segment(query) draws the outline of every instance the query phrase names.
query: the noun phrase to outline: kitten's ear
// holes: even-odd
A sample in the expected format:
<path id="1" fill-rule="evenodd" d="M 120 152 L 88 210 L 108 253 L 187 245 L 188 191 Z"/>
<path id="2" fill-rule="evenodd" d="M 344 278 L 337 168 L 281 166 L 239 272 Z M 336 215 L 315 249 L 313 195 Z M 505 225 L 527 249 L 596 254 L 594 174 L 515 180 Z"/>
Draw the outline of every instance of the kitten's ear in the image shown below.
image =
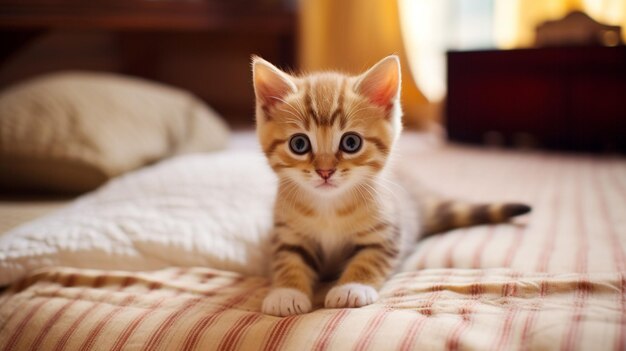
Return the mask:
<path id="1" fill-rule="evenodd" d="M 252 57 L 254 88 L 257 100 L 267 105 L 272 105 L 289 94 L 297 91 L 297 88 L 293 81 L 293 78 L 276 67 L 267 61 L 257 56 Z"/>
<path id="2" fill-rule="evenodd" d="M 355 85 L 355 91 L 367 97 L 371 101 L 376 104 L 383 107 L 387 107 L 398 98 L 400 90 L 401 73 L 399 58 L 395 55 L 391 55 L 381 60 L 360 76 Z"/>

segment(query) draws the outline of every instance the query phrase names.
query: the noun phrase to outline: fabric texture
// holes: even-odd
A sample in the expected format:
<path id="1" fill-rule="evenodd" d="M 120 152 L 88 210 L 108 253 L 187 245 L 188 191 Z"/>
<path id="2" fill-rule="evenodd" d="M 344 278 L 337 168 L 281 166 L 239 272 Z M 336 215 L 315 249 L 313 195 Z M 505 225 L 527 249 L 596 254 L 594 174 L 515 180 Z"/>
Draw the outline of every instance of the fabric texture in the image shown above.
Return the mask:
<path id="1" fill-rule="evenodd" d="M 227 126 L 216 113 L 196 98 L 185 91 L 155 83 L 133 78 L 101 73 L 65 72 L 39 77 L 8 89 L 0 94 L 0 186 L 14 190 L 23 188 L 59 192 L 78 193 L 94 189 L 110 178 L 170 156 L 184 153 L 216 150 L 224 147 L 228 138 Z"/>
<path id="2" fill-rule="evenodd" d="M 266 279 L 203 268 L 175 268 L 146 273 L 113 272 L 55 268 L 37 272 L 0 297 L 0 344 L 6 350 L 348 350 L 555 350 L 623 350 L 626 319 L 624 293 L 625 281 L 622 273 L 559 274 L 518 272 L 499 269 L 472 270 L 456 269 L 429 269 L 398 274 L 386 284 L 375 304 L 357 309 L 318 309 L 309 314 L 281 318 L 260 314 L 260 305 L 270 286 Z"/>
<path id="3" fill-rule="evenodd" d="M 318 350 L 352 349 L 409 350 L 546 350 L 624 350 L 626 337 L 626 163 L 624 159 L 447 147 L 423 153 L 406 146 L 400 150 L 404 161 L 413 166 L 424 184 L 452 196 L 475 200 L 524 200 L 533 206 L 533 212 L 515 223 L 458 230 L 424 239 L 400 271 L 383 286 L 379 302 L 361 309 L 321 309 L 326 285 L 316 294 L 316 311 L 304 315 L 281 318 L 260 314 L 261 303 L 270 286 L 266 278 L 235 272 L 253 269 L 244 263 L 262 264 L 262 248 L 234 250 L 218 236 L 209 246 L 211 251 L 230 253 L 230 267 L 221 261 L 205 261 L 202 268 L 166 268 L 151 272 L 137 272 L 67 268 L 44 268 L 15 283 L 0 296 L 0 344 L 7 350 L 29 349 L 56 350 L 88 349 L 199 350 L 213 349 Z M 202 244 L 190 241 L 204 217 L 186 211 L 189 194 L 197 194 L 201 180 L 192 180 L 203 174 L 204 156 L 186 156 L 124 177 L 64 210 L 11 233 L 40 232 L 45 225 L 64 232 L 72 222 L 72 211 L 80 212 L 83 218 L 93 218 L 101 212 L 104 203 L 120 208 L 134 192 L 179 194 L 171 197 L 155 195 L 136 210 L 130 209 L 109 217 L 124 216 L 127 225 L 108 224 L 104 230 L 119 242 L 127 240 L 121 229 L 142 232 L 132 221 L 147 214 L 152 224 L 145 233 L 151 244 L 129 246 L 142 253 L 150 252 L 167 233 L 181 239 L 187 249 L 162 251 L 157 265 L 182 259 L 177 256 L 193 258 L 196 250 L 203 250 Z M 259 225 L 240 207 L 232 206 L 240 215 L 225 219 L 225 223 Z M 178 161 L 186 166 L 169 178 L 156 178 L 159 167 L 175 167 Z M 263 171 L 249 176 L 252 189 L 263 192 Z M 74 235 L 85 237 L 103 229 L 95 226 L 74 227 Z M 169 226 L 165 218 L 184 218 L 190 227 Z M 11 271 L 5 259 L 0 278 Z M 22 277 L 25 271 L 18 271 L 6 282 Z M 234 160 L 232 153 L 211 155 Z M 216 207 L 207 214 L 224 215 Z M 23 239 L 15 248 L 37 239 Z M 80 266 L 80 259 L 74 258 L 69 264 Z M 195 201 L 197 207 L 210 200 Z M 146 184 L 138 187 L 140 176 Z"/>
<path id="4" fill-rule="evenodd" d="M 260 152 L 224 151 L 213 153 L 180 156 L 117 178 L 95 192 L 84 196 L 62 210 L 15 228 L 0 236 L 0 287 L 18 279 L 31 270 L 54 265 L 87 268 L 137 270 L 155 269 L 170 266 L 205 266 L 248 274 L 263 275 L 265 267 L 265 240 L 272 224 L 272 210 L 277 180 Z"/>

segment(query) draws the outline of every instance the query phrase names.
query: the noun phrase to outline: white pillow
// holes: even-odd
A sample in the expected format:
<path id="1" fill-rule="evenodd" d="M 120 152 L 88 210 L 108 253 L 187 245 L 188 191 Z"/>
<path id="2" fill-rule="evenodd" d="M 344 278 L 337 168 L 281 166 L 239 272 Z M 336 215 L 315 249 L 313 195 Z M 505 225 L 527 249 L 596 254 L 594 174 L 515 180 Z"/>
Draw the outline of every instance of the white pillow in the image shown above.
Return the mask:
<path id="1" fill-rule="evenodd" d="M 169 86 L 140 79 L 111 74 L 87 72 L 63 72 L 43 76 L 18 84 L 0 93 L 0 187 L 11 189 L 42 190 L 54 192 L 79 193 L 93 190 L 111 178 L 173 155 L 222 149 L 228 140 L 228 128 L 216 112 L 188 92 Z"/>
<path id="2" fill-rule="evenodd" d="M 20 278 L 33 269 L 50 266 L 67 266 L 83 268 L 137 270 L 156 269 L 169 266 L 204 266 L 256 275 L 265 274 L 267 251 L 265 239 L 272 225 L 272 213 L 277 181 L 260 152 L 224 151 L 212 154 L 180 156 L 114 179 L 97 191 L 84 196 L 63 210 L 13 229 L 0 237 L 0 285 L 6 285 Z"/>

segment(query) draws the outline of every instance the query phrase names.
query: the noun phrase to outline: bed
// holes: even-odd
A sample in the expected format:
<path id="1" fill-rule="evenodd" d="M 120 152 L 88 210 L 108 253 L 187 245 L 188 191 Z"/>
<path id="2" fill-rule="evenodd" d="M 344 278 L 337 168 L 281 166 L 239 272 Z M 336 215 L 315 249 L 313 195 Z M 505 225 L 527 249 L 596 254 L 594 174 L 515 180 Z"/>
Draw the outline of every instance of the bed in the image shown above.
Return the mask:
<path id="1" fill-rule="evenodd" d="M 245 159 L 246 166 L 258 162 L 247 186 L 238 193 L 257 192 L 259 199 L 271 201 L 272 183 L 251 133 L 235 134 L 232 150 L 208 154 L 185 155 L 124 175 L 65 207 L 17 227 L 0 236 L 6 250 L 7 235 L 21 238 L 15 252 L 39 246 L 27 257 L 7 259 L 9 252 L 0 252 L 0 278 L 11 283 L 0 296 L 0 347 L 4 350 L 237 350 L 366 350 L 527 350 L 566 349 L 623 350 L 626 346 L 626 255 L 626 160 L 619 157 L 513 151 L 424 142 L 423 136 L 404 135 L 400 148 L 403 162 L 412 165 L 421 182 L 446 194 L 473 200 L 517 200 L 532 203 L 533 213 L 510 224 L 460 229 L 423 239 L 399 271 L 382 288 L 379 302 L 359 309 L 317 309 L 312 313 L 284 318 L 262 315 L 259 307 L 270 286 L 262 268 L 266 258 L 262 235 L 272 223 L 262 218 L 268 214 L 254 199 L 226 200 L 227 208 L 214 208 L 212 202 L 201 200 L 201 195 L 229 185 L 211 183 L 211 175 L 220 170 L 219 160 Z M 40 237 L 55 232 L 83 233 L 95 245 L 80 256 L 57 242 Z M 216 226 L 202 222 L 212 215 L 244 227 Z M 213 242 L 197 242 L 197 233 L 216 233 Z M 319 308 L 328 286 L 323 286 L 315 299 Z M 127 221 L 112 228 L 108 220 L 122 217 Z M 173 228 L 179 228 L 173 238 L 163 239 Z"/>

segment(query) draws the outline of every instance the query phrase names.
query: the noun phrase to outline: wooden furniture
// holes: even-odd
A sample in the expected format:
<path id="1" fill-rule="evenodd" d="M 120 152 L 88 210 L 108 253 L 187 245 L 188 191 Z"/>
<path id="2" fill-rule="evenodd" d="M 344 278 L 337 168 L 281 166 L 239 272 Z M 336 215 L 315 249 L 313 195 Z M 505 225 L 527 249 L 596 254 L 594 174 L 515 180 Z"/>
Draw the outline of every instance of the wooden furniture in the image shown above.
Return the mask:
<path id="1" fill-rule="evenodd" d="M 260 30 L 282 31 L 292 25 L 289 9 L 277 1 L 232 0 L 226 1 L 202 0 L 3 0 L 0 3 L 2 10 L 0 14 L 0 25 L 4 27 L 25 28 L 48 27 L 75 27 L 92 28 L 97 27 L 115 29 L 153 29 L 157 28 L 175 30 L 204 30 L 228 28 L 253 31 Z"/>
<path id="2" fill-rule="evenodd" d="M 446 122 L 450 138 L 457 141 L 474 143 L 491 142 L 522 146 L 535 146 L 567 150 L 616 151 L 626 152 L 626 46 L 614 47 L 582 47 L 527 49 L 496 51 L 448 52 L 448 95 L 446 103 Z"/>
<path id="3" fill-rule="evenodd" d="M 285 68 L 295 68 L 295 53 L 296 16 L 295 1 L 275 0 L 10 0 L 0 0 L 0 88 L 32 76 L 52 71 L 74 69 L 108 71 L 143 77 L 187 89 L 205 100 L 233 124 L 252 124 L 254 99 L 250 75 L 250 55 L 258 54 Z"/>

